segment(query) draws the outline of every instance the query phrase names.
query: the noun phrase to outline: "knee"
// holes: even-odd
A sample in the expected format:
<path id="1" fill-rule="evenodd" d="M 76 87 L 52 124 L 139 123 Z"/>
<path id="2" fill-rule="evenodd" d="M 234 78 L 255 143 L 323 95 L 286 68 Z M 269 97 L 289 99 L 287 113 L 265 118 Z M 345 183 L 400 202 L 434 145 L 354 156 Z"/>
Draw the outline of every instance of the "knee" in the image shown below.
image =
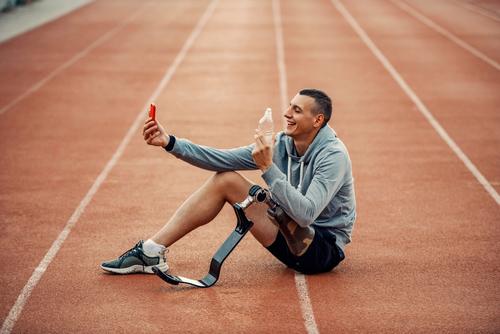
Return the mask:
<path id="1" fill-rule="evenodd" d="M 232 171 L 225 172 L 218 172 L 212 176 L 211 181 L 215 187 L 218 192 L 223 195 L 225 199 L 231 203 L 233 203 L 244 199 L 248 192 L 248 190 L 251 186 L 251 183 L 241 175 L 239 173 Z"/>
<path id="2" fill-rule="evenodd" d="M 231 171 L 228 171 L 224 172 L 218 172 L 213 175 L 211 180 L 216 186 L 218 188 L 221 190 L 231 188 L 237 183 L 239 178 L 241 178 L 241 177 L 237 172 Z"/>

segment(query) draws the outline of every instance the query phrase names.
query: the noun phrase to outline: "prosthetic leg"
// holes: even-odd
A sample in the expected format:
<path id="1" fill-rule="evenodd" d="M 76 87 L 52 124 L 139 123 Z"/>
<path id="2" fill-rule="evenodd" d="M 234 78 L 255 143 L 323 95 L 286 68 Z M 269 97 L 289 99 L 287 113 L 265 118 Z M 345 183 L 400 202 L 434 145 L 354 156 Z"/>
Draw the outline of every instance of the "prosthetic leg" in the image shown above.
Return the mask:
<path id="1" fill-rule="evenodd" d="M 216 283 L 219 277 L 222 265 L 225 260 L 254 224 L 245 215 L 244 210 L 256 202 L 266 203 L 269 206 L 268 213 L 269 218 L 279 226 L 280 230 L 284 236 L 292 253 L 297 256 L 304 254 L 314 237 L 314 230 L 310 227 L 302 228 L 295 222 L 281 209 L 277 203 L 273 201 L 268 190 L 262 189 L 259 185 L 255 185 L 250 188 L 248 197 L 243 202 L 232 205 L 237 218 L 237 224 L 235 229 L 216 252 L 211 261 L 208 274 L 203 278 L 199 280 L 168 274 L 163 272 L 157 268 L 153 268 L 153 272 L 163 280 L 170 284 L 176 285 L 183 283 L 202 288 L 206 288 L 210 287 Z"/>

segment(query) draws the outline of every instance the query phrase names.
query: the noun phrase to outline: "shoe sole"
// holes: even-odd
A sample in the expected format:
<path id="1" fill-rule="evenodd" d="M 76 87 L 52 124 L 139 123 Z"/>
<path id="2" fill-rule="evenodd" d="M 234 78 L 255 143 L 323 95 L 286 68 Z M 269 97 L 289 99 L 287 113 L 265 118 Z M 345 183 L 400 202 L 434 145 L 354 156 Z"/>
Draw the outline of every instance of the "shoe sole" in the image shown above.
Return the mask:
<path id="1" fill-rule="evenodd" d="M 163 263 L 164 264 L 150 266 L 136 265 L 131 266 L 126 268 L 115 268 L 105 267 L 101 265 L 101 268 L 106 271 L 111 272 L 118 274 L 124 274 L 141 273 L 154 274 L 152 270 L 153 267 L 157 267 L 159 269 L 163 272 L 167 272 L 169 268 L 167 264 Z"/>

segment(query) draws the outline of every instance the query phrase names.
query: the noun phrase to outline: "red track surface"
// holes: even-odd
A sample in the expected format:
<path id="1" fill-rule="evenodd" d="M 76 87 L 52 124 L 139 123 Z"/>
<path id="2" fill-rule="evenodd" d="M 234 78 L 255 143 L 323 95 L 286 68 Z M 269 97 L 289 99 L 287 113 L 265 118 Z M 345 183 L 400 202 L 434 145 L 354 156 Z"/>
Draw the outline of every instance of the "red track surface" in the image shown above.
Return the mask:
<path id="1" fill-rule="evenodd" d="M 290 96 L 305 85 L 323 88 L 333 96 L 335 108 L 333 125 L 350 149 L 356 181 L 359 216 L 346 261 L 331 273 L 306 278 L 318 332 L 500 332 L 499 206 L 440 137 L 330 1 L 280 1 L 288 92 Z M 0 223 L 2 228 L 0 290 L 0 317 L 4 322 L 26 283 L 116 149 L 210 3 L 206 1 L 98 1 L 60 19 L 0 45 L 0 110 L 84 49 L 89 52 L 0 114 Z M 114 257 L 161 226 L 183 200 L 210 175 L 146 145 L 137 131 L 31 294 L 12 330 L 17 333 L 160 332 L 306 332 L 293 272 L 286 269 L 248 236 L 226 262 L 216 287 L 204 290 L 168 286 L 154 276 L 136 275 L 124 277 L 104 274 L 99 268 L 100 261 Z M 269 1 L 221 1 L 157 101 L 157 117 L 172 133 L 209 146 L 228 147 L 250 143 L 260 112 L 268 105 L 279 111 L 280 95 L 272 5 Z M 342 1 L 344 5 L 457 144 L 496 190 L 500 190 L 499 148 L 500 144 L 500 72 L 405 12 L 392 1 Z M 500 63 L 500 23 L 451 1 L 414 1 L 404 2 L 495 61 Z M 212 254 L 234 225 L 234 215 L 228 207 L 214 224 L 199 229 L 170 248 L 169 261 L 174 272 L 189 276 L 203 276 Z M 259 172 L 245 174 L 260 183 Z M 101 37 L 101 43 L 87 49 Z"/>

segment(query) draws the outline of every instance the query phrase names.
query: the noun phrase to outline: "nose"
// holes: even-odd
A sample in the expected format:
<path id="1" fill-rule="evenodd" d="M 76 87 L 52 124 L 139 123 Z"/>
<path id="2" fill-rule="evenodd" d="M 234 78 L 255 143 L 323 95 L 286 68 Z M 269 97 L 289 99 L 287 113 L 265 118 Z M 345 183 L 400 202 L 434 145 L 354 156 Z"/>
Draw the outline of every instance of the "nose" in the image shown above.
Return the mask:
<path id="1" fill-rule="evenodd" d="M 291 110 L 292 110 L 291 106 L 290 106 L 284 110 L 283 115 L 286 118 L 291 118 L 292 116 Z"/>

